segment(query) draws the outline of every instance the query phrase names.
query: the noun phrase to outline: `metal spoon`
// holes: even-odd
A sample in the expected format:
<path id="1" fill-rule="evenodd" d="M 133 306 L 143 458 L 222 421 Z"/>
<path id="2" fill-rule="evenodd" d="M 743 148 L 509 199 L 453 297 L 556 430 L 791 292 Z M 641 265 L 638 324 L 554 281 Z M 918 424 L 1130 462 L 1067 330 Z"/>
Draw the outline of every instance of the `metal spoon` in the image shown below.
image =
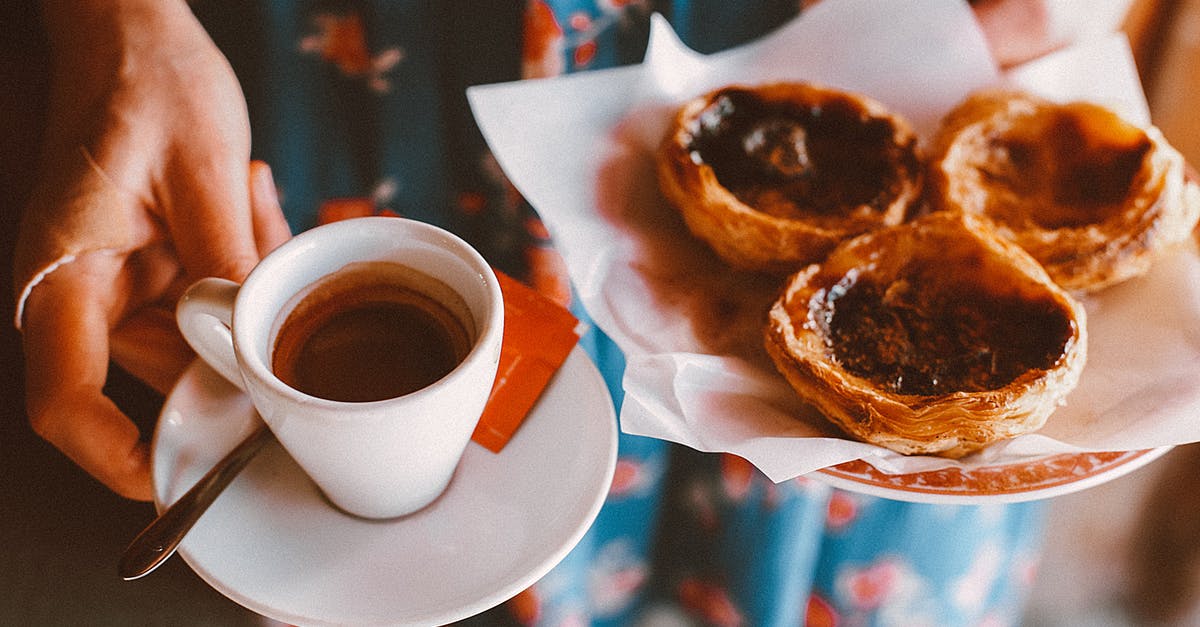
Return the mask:
<path id="1" fill-rule="evenodd" d="M 118 572 L 124 580 L 132 580 L 147 575 L 172 555 L 188 531 L 229 483 L 264 446 L 274 438 L 269 428 L 263 423 L 256 430 L 233 449 L 200 479 L 191 489 L 164 511 L 133 540 L 123 554 L 118 565 Z"/>

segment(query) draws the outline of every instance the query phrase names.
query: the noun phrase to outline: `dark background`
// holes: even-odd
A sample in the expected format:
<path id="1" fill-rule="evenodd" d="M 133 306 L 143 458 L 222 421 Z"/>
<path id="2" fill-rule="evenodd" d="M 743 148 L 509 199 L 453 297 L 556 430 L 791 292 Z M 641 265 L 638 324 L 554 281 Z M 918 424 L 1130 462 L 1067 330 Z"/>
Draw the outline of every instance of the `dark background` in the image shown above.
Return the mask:
<path id="1" fill-rule="evenodd" d="M 3 213 L 0 249 L 5 268 L 0 274 L 0 625 L 260 625 L 263 620 L 220 595 L 196 576 L 178 556 L 144 579 L 126 583 L 117 574 L 117 561 L 126 544 L 154 517 L 153 505 L 124 500 L 78 469 L 72 462 L 32 432 L 25 417 L 20 339 L 13 325 L 11 255 L 21 209 L 37 165 L 37 148 L 43 130 L 47 99 L 48 53 L 30 0 L 9 0 L 0 4 L 0 127 L 0 209 Z M 156 419 L 161 399 L 117 371 L 109 380 L 114 398 L 139 421 L 146 435 Z"/>

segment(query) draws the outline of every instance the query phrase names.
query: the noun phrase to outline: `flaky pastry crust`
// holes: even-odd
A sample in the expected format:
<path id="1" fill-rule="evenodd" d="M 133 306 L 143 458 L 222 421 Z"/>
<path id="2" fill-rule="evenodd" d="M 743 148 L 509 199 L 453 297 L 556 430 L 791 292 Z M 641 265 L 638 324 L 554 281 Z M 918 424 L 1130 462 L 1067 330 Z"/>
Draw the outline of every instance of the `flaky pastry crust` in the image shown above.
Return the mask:
<path id="1" fill-rule="evenodd" d="M 931 454 L 958 458 L 997 441 L 1038 429 L 1078 382 L 1087 353 L 1086 315 L 1081 304 L 1052 281 L 1040 264 L 1018 247 L 997 235 L 988 221 L 971 215 L 936 212 L 905 224 L 863 234 L 837 247 L 825 260 L 793 274 L 770 312 L 764 342 L 773 362 L 798 394 L 851 436 L 905 454 Z"/>
<path id="2" fill-rule="evenodd" d="M 724 87 L 689 101 L 676 112 L 671 129 L 657 151 L 657 174 L 662 193 L 681 213 L 690 231 L 709 245 L 725 261 L 738 269 L 786 273 L 823 258 L 838 242 L 873 229 L 901 223 L 920 194 L 923 175 L 915 134 L 907 121 L 866 96 L 803 82 Z"/>
<path id="3" fill-rule="evenodd" d="M 971 95 L 945 116 L 931 144 L 927 187 L 931 206 L 941 209 L 983 215 L 994 221 L 1000 234 L 1017 243 L 1041 263 L 1056 282 L 1072 292 L 1093 292 L 1146 272 L 1160 251 L 1187 238 L 1200 217 L 1195 186 L 1184 179 L 1185 161 L 1156 127 L 1139 128 L 1102 106 L 1085 102 L 1057 103 L 1020 91 L 988 90 Z"/>

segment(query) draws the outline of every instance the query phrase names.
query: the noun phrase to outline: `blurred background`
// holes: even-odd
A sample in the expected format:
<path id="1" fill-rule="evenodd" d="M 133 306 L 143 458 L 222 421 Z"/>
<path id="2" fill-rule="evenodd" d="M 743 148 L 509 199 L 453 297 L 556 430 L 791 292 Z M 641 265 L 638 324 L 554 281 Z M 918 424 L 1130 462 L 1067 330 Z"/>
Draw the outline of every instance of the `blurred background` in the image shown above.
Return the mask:
<path id="1" fill-rule="evenodd" d="M 1099 487 L 1056 499 L 1052 502 L 1045 551 L 1025 624 L 1036 627 L 1095 627 L 1154 624 L 1200 626 L 1200 611 L 1191 600 L 1200 594 L 1200 578 L 1196 567 L 1200 556 L 1200 525 L 1191 517 L 1173 512 L 1162 513 L 1170 522 L 1171 529 L 1153 528 L 1156 533 L 1181 535 L 1192 541 L 1163 555 L 1148 555 L 1141 537 L 1151 526 L 1147 518 L 1168 508 L 1197 509 L 1200 503 L 1187 496 L 1200 474 L 1200 449 L 1193 445 L 1178 448 L 1143 469 Z M 1195 102 L 1200 90 L 1200 0 L 1141 0 L 1134 3 L 1123 28 L 1129 36 L 1155 123 L 1193 166 L 1200 162 L 1200 109 Z M 1120 602 L 1132 596 L 1150 615 L 1134 620 Z M 1142 563 L 1149 574 L 1136 568 Z"/>

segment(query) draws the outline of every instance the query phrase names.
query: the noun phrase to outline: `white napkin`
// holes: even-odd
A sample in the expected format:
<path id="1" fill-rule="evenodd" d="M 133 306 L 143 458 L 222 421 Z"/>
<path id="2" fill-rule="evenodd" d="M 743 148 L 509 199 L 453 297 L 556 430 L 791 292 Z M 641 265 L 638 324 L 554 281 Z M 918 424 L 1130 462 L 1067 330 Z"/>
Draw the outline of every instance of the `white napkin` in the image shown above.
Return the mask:
<path id="1" fill-rule="evenodd" d="M 925 137 L 934 129 L 940 116 L 974 89 L 1006 80 L 1054 99 L 1096 98 L 1141 123 L 1149 116 L 1126 41 L 1120 36 L 1105 37 L 1057 54 L 1005 76 L 998 75 L 967 3 L 929 2 L 885 6 L 871 0 L 826 0 L 767 37 L 733 50 L 705 57 L 683 46 L 663 18 L 654 16 L 649 49 L 643 64 L 554 78 L 474 87 L 467 91 L 475 116 L 501 167 L 546 223 L 588 313 L 626 354 L 625 397 L 620 419 L 624 432 L 670 440 L 704 451 L 732 452 L 749 460 L 773 480 L 781 481 L 849 460 L 862 459 L 887 473 L 909 473 L 953 466 L 978 467 L 1068 451 L 1140 449 L 1200 440 L 1200 267 L 1195 250 L 1182 250 L 1156 266 L 1150 276 L 1116 287 L 1089 301 L 1090 358 L 1078 387 L 1039 433 L 1015 438 L 958 461 L 929 456 L 906 456 L 846 438 L 795 396 L 761 352 L 763 315 L 777 287 L 761 277 L 731 271 L 686 231 L 679 216 L 659 197 L 652 158 L 676 106 L 708 89 L 732 83 L 754 84 L 775 80 L 807 80 L 867 94 L 907 117 Z"/>

